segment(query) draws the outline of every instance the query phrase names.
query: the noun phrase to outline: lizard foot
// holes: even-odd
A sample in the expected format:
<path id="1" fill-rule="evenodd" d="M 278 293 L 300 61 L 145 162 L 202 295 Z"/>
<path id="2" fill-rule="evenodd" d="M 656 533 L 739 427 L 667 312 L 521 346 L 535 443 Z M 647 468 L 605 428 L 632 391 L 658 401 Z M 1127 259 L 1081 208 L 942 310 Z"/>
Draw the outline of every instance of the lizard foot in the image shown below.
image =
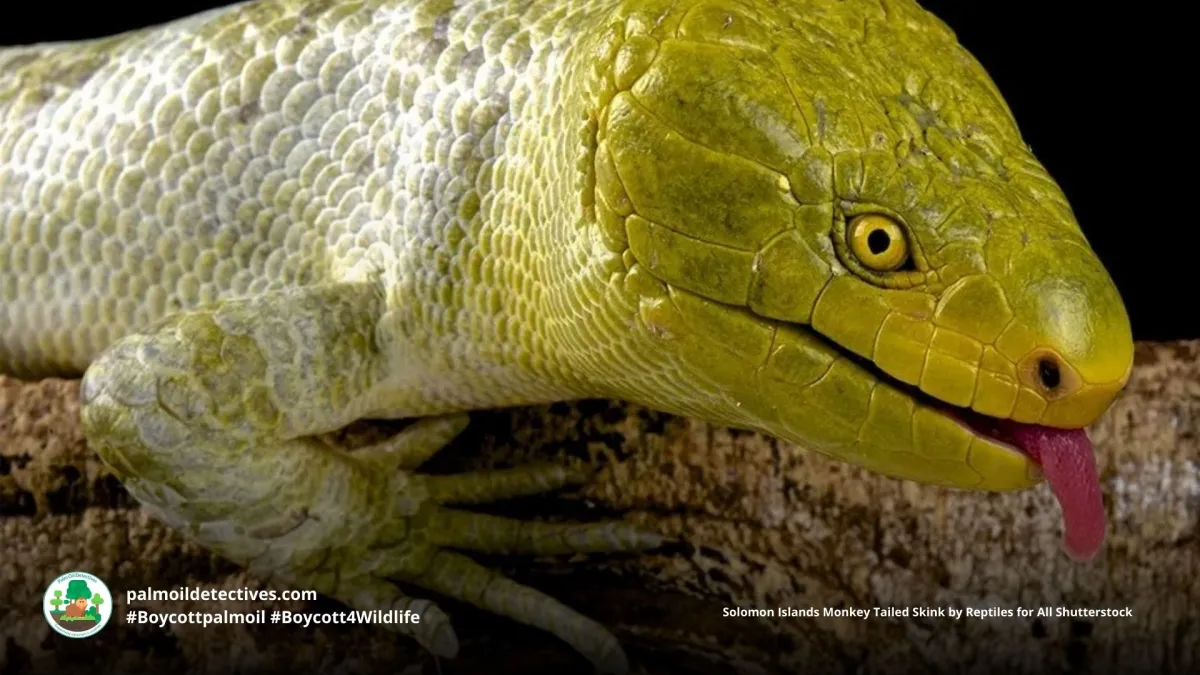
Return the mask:
<path id="1" fill-rule="evenodd" d="M 421 419 L 391 439 L 348 454 L 317 438 L 368 414 L 395 392 L 388 388 L 390 359 L 372 346 L 385 295 L 372 284 L 346 283 L 283 290 L 249 298 L 228 300 L 175 315 L 147 332 L 126 337 L 104 352 L 86 372 L 81 388 L 83 425 L 88 441 L 146 510 L 214 552 L 246 566 L 252 573 L 321 592 L 360 610 L 393 609 L 419 611 L 420 622 L 392 624 L 437 655 L 455 656 L 458 643 L 447 616 L 431 602 L 405 597 L 393 582 L 406 582 L 546 630 L 568 642 L 604 672 L 624 672 L 627 661 L 615 638 L 605 628 L 545 595 L 518 584 L 464 556 L 463 551 L 509 554 L 556 554 L 631 550 L 657 546 L 659 538 L 619 523 L 567 524 L 519 521 L 452 508 L 549 490 L 587 478 L 588 472 L 569 466 L 530 466 L 446 476 L 413 471 L 464 429 L 465 414 Z"/>
<path id="2" fill-rule="evenodd" d="M 448 504 L 476 504 L 543 492 L 588 479 L 590 469 L 557 465 L 533 465 L 452 475 L 407 474 L 467 426 L 466 414 L 420 419 L 395 437 L 355 452 L 353 456 L 379 472 L 397 471 L 398 512 L 410 519 L 411 535 L 400 546 L 380 551 L 374 574 L 413 584 L 553 633 L 589 659 L 603 673 L 624 673 L 628 664 L 619 643 L 605 628 L 546 595 L 516 583 L 456 551 L 461 550 L 495 554 L 542 555 L 638 550 L 658 546 L 662 538 L 621 523 L 565 524 L 525 521 L 449 508 Z M 394 603 L 385 584 L 365 603 L 372 607 Z M 454 633 L 446 626 L 449 638 L 444 644 L 450 644 Z M 412 503 L 413 496 L 422 500 L 421 505 Z"/>

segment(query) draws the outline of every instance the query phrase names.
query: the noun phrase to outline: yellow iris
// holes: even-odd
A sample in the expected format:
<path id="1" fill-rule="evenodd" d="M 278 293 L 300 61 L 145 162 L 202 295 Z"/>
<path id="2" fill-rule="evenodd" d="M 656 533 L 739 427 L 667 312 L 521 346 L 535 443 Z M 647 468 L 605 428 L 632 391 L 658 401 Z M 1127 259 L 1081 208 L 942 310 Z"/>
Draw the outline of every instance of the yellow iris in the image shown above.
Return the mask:
<path id="1" fill-rule="evenodd" d="M 850 249 L 857 259 L 866 267 L 876 272 L 888 272 L 898 269 L 905 264 L 909 256 L 908 242 L 900 225 L 887 216 L 876 214 L 866 214 L 855 217 L 850 223 L 847 237 Z"/>

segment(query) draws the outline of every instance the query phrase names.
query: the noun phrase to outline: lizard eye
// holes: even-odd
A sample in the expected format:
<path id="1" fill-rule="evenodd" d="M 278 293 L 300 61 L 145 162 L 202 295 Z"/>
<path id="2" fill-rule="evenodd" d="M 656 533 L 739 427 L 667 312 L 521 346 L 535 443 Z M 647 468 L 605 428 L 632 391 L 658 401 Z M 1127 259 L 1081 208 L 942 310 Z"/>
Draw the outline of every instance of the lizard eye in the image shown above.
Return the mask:
<path id="1" fill-rule="evenodd" d="M 851 252 L 868 269 L 878 272 L 888 272 L 901 268 L 909 258 L 909 249 L 907 240 L 899 224 L 887 216 L 876 214 L 865 214 L 853 218 L 848 225 L 847 238 Z"/>

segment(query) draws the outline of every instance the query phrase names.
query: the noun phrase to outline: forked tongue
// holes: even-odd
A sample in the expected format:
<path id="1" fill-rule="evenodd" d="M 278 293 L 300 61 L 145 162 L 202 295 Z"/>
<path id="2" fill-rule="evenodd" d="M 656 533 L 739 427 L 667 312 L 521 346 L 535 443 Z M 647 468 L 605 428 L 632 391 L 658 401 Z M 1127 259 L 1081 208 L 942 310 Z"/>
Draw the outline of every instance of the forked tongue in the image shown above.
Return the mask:
<path id="1" fill-rule="evenodd" d="M 1061 429 L 986 418 L 986 424 L 981 420 L 971 420 L 978 430 L 1021 449 L 1040 465 L 1044 475 L 1059 503 L 1064 518 L 1064 546 L 1069 556 L 1078 561 L 1088 560 L 1096 555 L 1105 538 L 1106 523 L 1093 446 L 1084 429 Z"/>

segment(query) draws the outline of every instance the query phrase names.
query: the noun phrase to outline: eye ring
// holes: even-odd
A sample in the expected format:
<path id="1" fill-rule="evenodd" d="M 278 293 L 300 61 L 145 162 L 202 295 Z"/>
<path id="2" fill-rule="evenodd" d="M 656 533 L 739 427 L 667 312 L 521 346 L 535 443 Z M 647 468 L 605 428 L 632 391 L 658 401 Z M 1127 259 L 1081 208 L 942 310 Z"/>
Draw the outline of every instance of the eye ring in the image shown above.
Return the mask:
<path id="1" fill-rule="evenodd" d="M 890 217 L 879 214 L 865 214 L 854 217 L 848 224 L 847 241 L 850 251 L 863 266 L 875 272 L 890 272 L 898 269 L 908 262 L 910 255 L 908 241 L 901 226 Z"/>

